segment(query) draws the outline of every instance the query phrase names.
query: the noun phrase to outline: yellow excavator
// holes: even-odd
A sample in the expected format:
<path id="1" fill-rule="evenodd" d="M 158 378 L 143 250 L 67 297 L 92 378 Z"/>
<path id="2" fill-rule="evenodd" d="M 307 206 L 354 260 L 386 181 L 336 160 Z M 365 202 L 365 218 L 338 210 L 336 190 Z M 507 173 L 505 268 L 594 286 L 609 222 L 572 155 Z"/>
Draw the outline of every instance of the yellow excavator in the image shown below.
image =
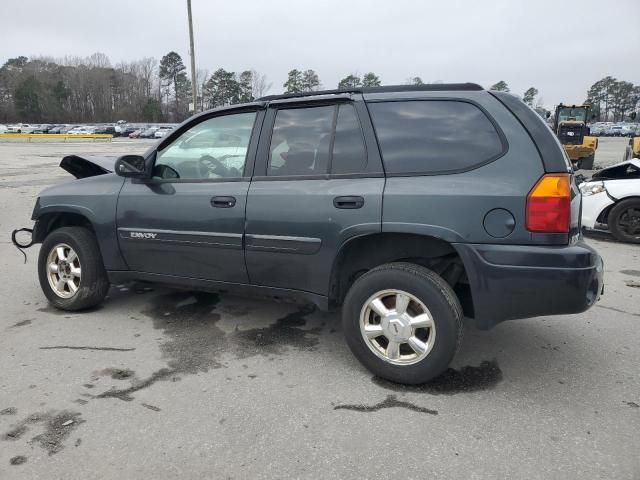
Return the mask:
<path id="1" fill-rule="evenodd" d="M 598 138 L 590 135 L 590 129 L 586 123 L 596 117 L 590 114 L 591 109 L 590 105 L 574 105 L 570 106 L 559 104 L 555 109 L 554 131 L 563 146 L 575 168 L 579 169 L 590 170 L 594 168 L 595 153 L 598 146 Z"/>

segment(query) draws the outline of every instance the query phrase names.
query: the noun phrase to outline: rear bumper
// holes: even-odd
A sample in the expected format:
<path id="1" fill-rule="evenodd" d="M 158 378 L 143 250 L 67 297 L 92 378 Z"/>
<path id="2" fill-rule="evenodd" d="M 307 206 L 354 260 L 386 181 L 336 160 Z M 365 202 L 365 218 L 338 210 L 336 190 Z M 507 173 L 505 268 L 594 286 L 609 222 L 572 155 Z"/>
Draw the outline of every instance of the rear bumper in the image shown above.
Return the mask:
<path id="1" fill-rule="evenodd" d="M 458 244 L 454 245 L 463 260 L 471 288 L 475 320 L 479 328 L 486 329 L 506 320 L 548 315 L 572 314 L 584 312 L 596 302 L 603 290 L 603 263 L 598 253 L 582 241 L 570 246 L 554 247 L 470 244 Z"/>

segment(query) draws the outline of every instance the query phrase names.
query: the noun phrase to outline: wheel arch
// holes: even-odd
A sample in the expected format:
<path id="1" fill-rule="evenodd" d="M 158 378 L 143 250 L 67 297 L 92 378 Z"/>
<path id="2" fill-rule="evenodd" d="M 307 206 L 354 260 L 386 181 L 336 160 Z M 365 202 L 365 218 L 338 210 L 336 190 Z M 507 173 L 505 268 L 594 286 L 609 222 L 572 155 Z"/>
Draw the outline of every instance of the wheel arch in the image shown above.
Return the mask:
<path id="1" fill-rule="evenodd" d="M 406 262 L 424 266 L 434 271 L 441 276 L 451 285 L 463 307 L 465 316 L 473 317 L 473 302 L 464 263 L 452 243 L 433 236 L 400 232 L 379 232 L 353 237 L 344 242 L 340 247 L 333 263 L 328 291 L 330 305 L 336 307 L 342 303 L 350 287 L 356 279 L 364 273 L 382 264 L 394 262 Z"/>
<path id="2" fill-rule="evenodd" d="M 48 234 L 54 230 L 62 227 L 73 226 L 80 226 L 89 229 L 95 236 L 96 232 L 94 224 L 89 215 L 85 211 L 67 207 L 61 209 L 42 211 L 39 213 L 33 233 L 33 239 L 34 243 L 42 243 Z"/>
<path id="3" fill-rule="evenodd" d="M 602 210 L 599 214 L 596 221 L 599 223 L 606 224 L 608 223 L 608 218 L 609 214 L 613 208 L 623 201 L 634 199 L 640 201 L 640 195 L 630 195 L 620 198 L 616 198 L 615 202 L 609 205 Z"/>

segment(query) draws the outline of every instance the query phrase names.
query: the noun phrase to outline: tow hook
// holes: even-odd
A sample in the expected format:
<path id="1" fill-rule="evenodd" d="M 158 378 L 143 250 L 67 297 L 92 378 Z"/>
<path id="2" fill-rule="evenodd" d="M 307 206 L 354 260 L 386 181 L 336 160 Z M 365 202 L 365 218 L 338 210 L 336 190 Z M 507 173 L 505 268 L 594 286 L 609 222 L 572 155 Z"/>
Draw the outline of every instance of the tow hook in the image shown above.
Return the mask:
<path id="1" fill-rule="evenodd" d="M 27 228 L 17 229 L 12 231 L 11 238 L 12 242 L 16 247 L 24 256 L 24 262 L 26 265 L 27 258 L 26 254 L 23 250 L 30 247 L 34 244 L 33 239 L 33 229 Z M 17 235 L 21 232 L 29 232 L 29 243 L 20 243 L 17 238 Z"/>

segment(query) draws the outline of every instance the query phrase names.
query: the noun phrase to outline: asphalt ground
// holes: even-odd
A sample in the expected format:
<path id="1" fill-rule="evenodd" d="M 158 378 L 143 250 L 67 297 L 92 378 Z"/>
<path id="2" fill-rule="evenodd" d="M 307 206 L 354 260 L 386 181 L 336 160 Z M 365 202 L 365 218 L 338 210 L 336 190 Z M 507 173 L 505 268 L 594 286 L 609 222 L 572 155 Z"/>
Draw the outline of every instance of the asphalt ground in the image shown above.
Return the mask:
<path id="1" fill-rule="evenodd" d="M 71 314 L 50 309 L 38 285 L 36 270 L 37 247 L 27 250 L 27 264 L 8 239 L 11 229 L 28 225 L 36 194 L 46 186 L 72 178 L 56 165 L 67 153 L 117 154 L 143 152 L 150 143 L 124 140 L 111 142 L 45 143 L 0 143 L 0 479 L 287 478 L 618 479 L 640 479 L 640 247 L 615 242 L 606 233 L 586 238 L 604 257 L 606 290 L 599 304 L 583 314 L 506 322 L 489 331 L 479 331 L 468 325 L 460 352 L 446 374 L 427 386 L 404 388 L 375 379 L 354 359 L 342 338 L 339 316 L 285 301 L 135 286 L 113 287 L 103 307 L 91 311 Z M 626 140 L 602 138 L 595 165 L 603 166 L 620 161 Z"/>

